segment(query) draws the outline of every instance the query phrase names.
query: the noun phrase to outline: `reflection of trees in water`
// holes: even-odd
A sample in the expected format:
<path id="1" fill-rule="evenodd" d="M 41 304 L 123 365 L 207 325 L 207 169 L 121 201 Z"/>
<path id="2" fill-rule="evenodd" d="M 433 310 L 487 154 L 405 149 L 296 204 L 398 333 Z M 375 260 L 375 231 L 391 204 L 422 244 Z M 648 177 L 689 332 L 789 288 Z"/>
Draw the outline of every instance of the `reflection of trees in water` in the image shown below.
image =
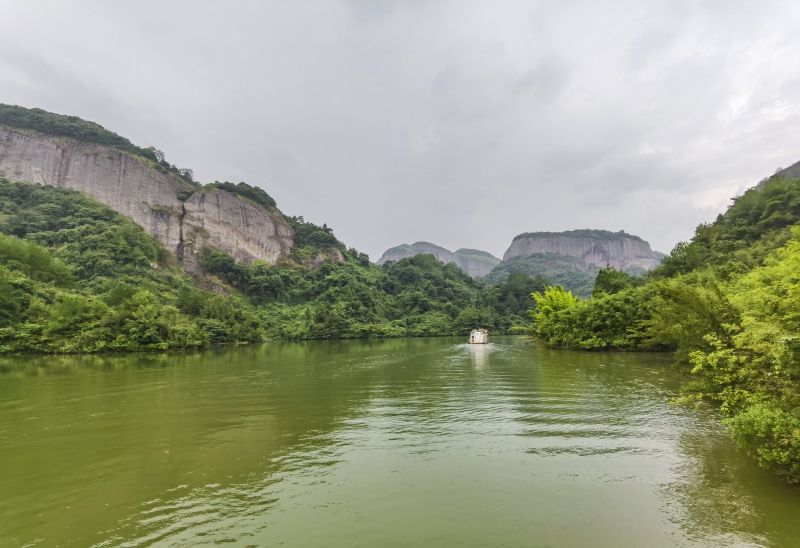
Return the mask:
<path id="1" fill-rule="evenodd" d="M 628 433 L 632 436 L 643 435 L 663 427 L 670 414 L 667 402 L 677 392 L 678 378 L 670 368 L 671 358 L 667 355 L 654 355 L 631 353 L 581 352 L 554 350 L 538 345 L 533 345 L 526 360 L 513 360 L 508 367 L 498 371 L 499 381 L 519 413 L 519 420 L 527 424 L 534 424 L 541 420 L 561 421 L 580 427 L 582 421 L 592 422 L 591 428 L 608 427 L 607 431 L 597 430 L 598 437 L 610 438 Z"/>
<path id="2" fill-rule="evenodd" d="M 44 538 L 59 539 L 66 527 L 99 531 L 125 516 L 141 502 L 156 500 L 165 516 L 170 504 L 221 491 L 236 484 L 257 490 L 272 477 L 300 465 L 288 458 L 294 451 L 308 455 L 307 467 L 330 458 L 322 450 L 330 441 L 330 433 L 362 404 L 370 382 L 367 372 L 355 370 L 341 376 L 336 349 L 328 349 L 330 368 L 322 361 L 314 365 L 315 355 L 326 353 L 312 345 L 279 344 L 188 353 L 72 356 L 31 356 L 3 359 L 1 381 L 5 401 L 19 401 L 31 411 L 14 422 L 14 415 L 6 414 L 7 424 L 0 424 L 14 439 L 30 441 L 15 448 L 17 455 L 0 450 L 6 470 L 18 472 L 0 481 L 3 493 L 13 493 L 16 506 L 38 509 L 39 501 L 52 493 L 75 499 L 74 510 L 43 512 L 45 518 L 37 527 Z M 47 472 L 32 475 L 21 455 Z M 74 487 L 77 477 L 87 478 L 84 486 Z M 143 507 L 140 519 L 154 509 Z M 94 470 L 107 470 L 102 478 Z M 159 522 L 143 528 L 159 528 Z M 35 415 L 35 420 L 25 421 L 28 415 Z"/>
<path id="3" fill-rule="evenodd" d="M 691 423 L 677 440 L 677 447 L 682 457 L 675 473 L 677 480 L 664 487 L 664 500 L 671 501 L 666 512 L 694 541 L 722 545 L 749 543 L 770 546 L 796 546 L 800 540 L 800 490 L 786 485 L 768 471 L 759 468 L 753 459 L 734 447 L 714 413 L 708 410 L 687 411 L 687 421 Z"/>
<path id="4" fill-rule="evenodd" d="M 675 523 L 701 544 L 754 538 L 769 530 L 769 543 L 791 545 L 800 532 L 786 529 L 798 510 L 798 493 L 766 479 L 749 459 L 735 452 L 716 426 L 716 419 L 665 406 L 682 379 L 668 369 L 669 356 L 550 351 L 517 338 L 471 348 L 461 340 L 395 339 L 378 341 L 281 342 L 186 353 L 73 356 L 32 356 L 0 359 L 0 389 L 5 400 L 23 402 L 27 410 L 7 406 L 0 428 L 17 445 L 0 449 L 0 460 L 9 474 L 0 478 L 0 492 L 13 494 L 9 504 L 41 510 L 44 518 L 17 516 L 17 524 L 36 519 L 38 535 L 57 540 L 67 526 L 88 531 L 115 530 L 114 536 L 155 540 L 180 524 L 203 516 L 210 525 L 264 515 L 281 502 L 283 479 L 304 476 L 323 483 L 348 446 L 364 442 L 358 429 L 393 438 L 393 446 L 414 449 L 412 444 L 425 442 L 427 451 L 455 432 L 474 435 L 477 427 L 497 428 L 501 423 L 469 424 L 476 411 L 503 418 L 502 428 L 525 437 L 520 449 L 540 433 L 545 439 L 533 448 L 546 449 L 556 435 L 566 439 L 552 448 L 639 449 L 624 436 L 662 437 L 655 449 L 684 466 L 670 474 L 661 497 Z M 79 501 L 72 510 L 39 508 L 39 500 L 52 493 Z M 649 454 L 622 451 L 613 455 L 616 462 L 648 465 Z M 738 538 L 723 535 L 741 530 Z"/>
<path id="5" fill-rule="evenodd" d="M 614 449 L 624 464 L 618 480 L 625 481 L 630 473 L 647 482 L 647 464 L 652 462 L 654 477 L 658 478 L 665 459 L 674 464 L 675 469 L 667 470 L 663 486 L 659 488 L 666 516 L 685 534 L 685 541 L 706 545 L 757 544 L 792 546 L 800 542 L 800 510 L 800 491 L 783 485 L 733 446 L 713 412 L 671 406 L 667 403 L 677 394 L 684 378 L 670 367 L 671 356 L 627 353 L 598 353 L 557 351 L 534 346 L 530 359 L 539 363 L 538 367 L 527 367 L 521 362 L 515 362 L 508 368 L 491 368 L 516 410 L 515 420 L 525 425 L 519 434 L 530 438 L 531 453 L 547 458 L 567 454 L 592 458 Z M 604 465 L 601 459 L 589 473 L 601 473 Z M 610 477 L 613 467 L 603 471 L 603 482 Z"/>
<path id="6" fill-rule="evenodd" d="M 0 362 L 0 388 L 6 401 L 20 401 L 37 416 L 34 423 L 8 413 L 0 425 L 12 439 L 29 440 L 34 429 L 44 442 L 28 442 L 0 452 L 7 471 L 20 472 L 0 482 L 3 493 L 13 493 L 15 506 L 35 510 L 44 517 L 29 516 L 43 538 L 59 539 L 68 525 L 74 530 L 101 531 L 117 521 L 117 532 L 141 536 L 172 525 L 152 518 L 160 512 L 168 519 L 186 517 L 181 505 L 202 499 L 220 512 L 231 511 L 248 496 L 247 508 L 267 508 L 276 501 L 274 482 L 301 469 L 322 479 L 343 448 L 339 433 L 354 419 L 363 416 L 372 399 L 386 399 L 400 413 L 413 409 L 424 423 L 426 413 L 433 416 L 451 385 L 435 366 L 450 348 L 440 340 L 397 339 L 378 341 L 279 342 L 253 346 L 218 348 L 202 352 L 145 354 L 5 357 Z M 41 509 L 37 500 L 53 492 L 76 502 L 70 510 Z M 35 462 L 42 473 L 32 471 L 24 460 Z M 77 477 L 86 478 L 80 487 L 74 487 Z M 25 516 L 16 516 L 15 523 L 25 523 Z M 142 501 L 157 501 L 156 507 Z"/>

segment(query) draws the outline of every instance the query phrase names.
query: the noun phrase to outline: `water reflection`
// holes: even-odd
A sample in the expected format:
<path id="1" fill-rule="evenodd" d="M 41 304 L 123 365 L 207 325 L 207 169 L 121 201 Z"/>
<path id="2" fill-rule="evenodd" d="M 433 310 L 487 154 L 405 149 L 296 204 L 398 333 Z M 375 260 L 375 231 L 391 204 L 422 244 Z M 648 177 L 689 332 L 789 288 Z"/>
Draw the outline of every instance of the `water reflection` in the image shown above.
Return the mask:
<path id="1" fill-rule="evenodd" d="M 487 367 L 489 360 L 490 353 L 497 350 L 497 346 L 492 343 L 486 344 L 461 344 L 456 347 L 460 353 L 469 355 L 473 367 L 478 370 L 482 370 Z"/>
<path id="2" fill-rule="evenodd" d="M 786 518 L 797 511 L 800 490 L 777 480 L 770 471 L 759 468 L 753 459 L 748 458 L 727 439 L 722 426 L 717 423 L 712 410 L 700 410 L 686 417 L 691 427 L 680 433 L 677 446 L 683 457 L 676 465 L 677 478 L 675 482 L 665 487 L 665 499 L 670 505 L 672 516 L 689 537 L 699 542 L 718 544 L 749 543 L 760 546 L 795 546 L 800 540 L 800 521 Z"/>
<path id="3" fill-rule="evenodd" d="M 386 544 L 387 535 L 397 543 L 446 545 L 529 544 L 531 539 L 555 545 L 664 545 L 724 542 L 782 544 L 797 536 L 798 497 L 731 448 L 713 416 L 668 406 L 667 401 L 681 383 L 665 356 L 556 352 L 518 338 L 508 338 L 485 345 L 464 345 L 461 340 L 423 339 L 281 343 L 180 354 L 0 359 L 0 493 L 0 544 L 23 544 L 40 538 L 42 544 L 116 545 L 217 543 L 321 545 Z"/>

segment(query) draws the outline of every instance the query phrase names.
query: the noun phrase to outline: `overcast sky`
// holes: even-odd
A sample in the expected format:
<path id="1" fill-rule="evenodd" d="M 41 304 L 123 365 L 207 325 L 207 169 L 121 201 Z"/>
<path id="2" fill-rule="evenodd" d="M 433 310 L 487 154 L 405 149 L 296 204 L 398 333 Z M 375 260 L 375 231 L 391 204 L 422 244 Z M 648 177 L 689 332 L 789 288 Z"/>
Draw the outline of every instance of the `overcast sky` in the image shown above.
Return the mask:
<path id="1" fill-rule="evenodd" d="M 690 236 L 698 222 L 713 220 L 733 196 L 779 168 L 800 160 L 800 2 L 716 0 L 547 1 L 333 1 L 38 2 L 0 0 L 0 101 L 92 119 L 142 146 L 157 145 L 177 166 L 193 168 L 197 179 L 243 181 L 266 188 L 284 212 L 329 225 L 344 242 L 377 258 L 386 247 L 425 239 L 449 248 L 474 247 L 501 255 L 515 234 L 526 231 L 602 228 L 637 233 L 663 252 Z"/>

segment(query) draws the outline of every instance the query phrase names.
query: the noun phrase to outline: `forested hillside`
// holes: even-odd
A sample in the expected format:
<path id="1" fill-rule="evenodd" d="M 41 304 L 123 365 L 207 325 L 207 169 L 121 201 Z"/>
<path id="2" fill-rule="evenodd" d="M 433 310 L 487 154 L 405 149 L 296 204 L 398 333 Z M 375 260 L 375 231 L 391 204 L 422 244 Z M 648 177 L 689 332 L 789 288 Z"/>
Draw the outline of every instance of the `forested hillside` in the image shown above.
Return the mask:
<path id="1" fill-rule="evenodd" d="M 658 266 L 664 255 L 651 249 L 649 243 L 638 236 L 621 231 L 614 232 L 597 229 L 579 229 L 559 232 L 527 232 L 515 236 L 504 254 L 503 259 L 483 280 L 489 283 L 502 282 L 510 273 L 517 272 L 535 276 L 542 276 L 582 297 L 591 296 L 598 272 L 608 265 L 628 273 L 638 275 Z"/>
<path id="2" fill-rule="evenodd" d="M 530 292 L 544 288 L 545 280 L 516 275 L 501 285 L 486 287 L 470 278 L 456 266 L 442 264 L 430 255 L 421 255 L 379 267 L 370 263 L 366 255 L 345 247 L 326 226 L 319 227 L 298 217 L 289 219 L 295 233 L 295 246 L 290 257 L 273 266 L 259 262 L 248 266 L 219 251 L 207 249 L 201 258 L 206 275 L 191 279 L 176 266 L 175 257 L 130 220 L 79 192 L 53 187 L 0 181 L 0 351 L 78 352 L 148 350 L 195 347 L 208 344 L 259 341 L 269 338 L 309 338 L 462 335 L 479 324 L 504 333 L 531 320 L 527 316 Z"/>
<path id="3" fill-rule="evenodd" d="M 264 331 L 254 308 L 241 298 L 216 294 L 197 289 L 175 264 L 174 259 L 162 246 L 131 221 L 80 193 L 65 189 L 0 181 L 0 351 L 85 352 L 113 350 L 150 350 L 191 347 L 214 343 L 262 340 Z"/>
<path id="4" fill-rule="evenodd" d="M 522 257 L 513 257 L 498 264 L 483 280 L 488 284 L 500 283 L 515 273 L 541 277 L 551 281 L 551 283 L 568 289 L 578 296 L 587 297 L 592 293 L 599 268 L 585 265 L 581 260 L 571 256 L 553 253 L 537 253 Z"/>
<path id="5" fill-rule="evenodd" d="M 290 258 L 274 266 L 263 264 L 245 265 L 220 252 L 208 251 L 203 258 L 203 269 L 238 290 L 260 309 L 268 335 L 279 338 L 313 338 L 463 335 L 476 326 L 487 326 L 499 332 L 522 331 L 529 322 L 530 293 L 545 286 L 546 280 L 520 275 L 494 286 L 486 286 L 472 279 L 456 265 L 442 263 L 430 254 L 418 255 L 379 266 L 370 263 L 366 256 L 352 249 L 346 250 L 327 227 L 318 227 L 296 218 L 292 220 L 296 234 L 301 235 Z M 331 246 L 342 251 L 343 261 L 318 261 Z"/>
<path id="6" fill-rule="evenodd" d="M 687 401 L 711 400 L 719 405 L 736 440 L 757 454 L 762 463 L 775 465 L 793 481 L 800 481 L 800 180 L 774 176 L 735 199 L 729 210 L 712 223 L 699 226 L 691 242 L 678 244 L 659 268 L 639 279 L 607 268 L 599 273 L 593 298 L 582 300 L 558 287 L 536 293 L 535 328 L 539 337 L 552 346 L 586 349 L 674 350 L 678 361 L 694 378 L 683 399 Z"/>

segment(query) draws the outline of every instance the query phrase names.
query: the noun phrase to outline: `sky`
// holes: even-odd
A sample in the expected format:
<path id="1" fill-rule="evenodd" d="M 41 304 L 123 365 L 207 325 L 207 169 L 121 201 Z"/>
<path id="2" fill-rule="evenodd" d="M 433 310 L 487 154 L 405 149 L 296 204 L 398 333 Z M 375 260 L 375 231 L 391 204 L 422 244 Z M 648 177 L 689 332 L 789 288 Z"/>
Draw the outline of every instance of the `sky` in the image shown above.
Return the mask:
<path id="1" fill-rule="evenodd" d="M 358 0 L 248 1 L 54 1 L 0 0 L 0 102 L 41 108 L 94 121 L 142 146 L 156 145 L 175 165 L 192 168 L 198 181 L 243 181 L 265 188 L 284 213 L 331 226 L 341 240 L 377 259 L 387 247 L 425 239 L 451 249 L 474 247 L 501 256 L 516 233 L 590 228 L 622 230 L 644 237 L 657 250 L 668 252 L 676 242 L 690 238 L 698 223 L 712 221 L 736 195 L 800 156 L 800 2 L 719 0 L 405 1 Z"/>

